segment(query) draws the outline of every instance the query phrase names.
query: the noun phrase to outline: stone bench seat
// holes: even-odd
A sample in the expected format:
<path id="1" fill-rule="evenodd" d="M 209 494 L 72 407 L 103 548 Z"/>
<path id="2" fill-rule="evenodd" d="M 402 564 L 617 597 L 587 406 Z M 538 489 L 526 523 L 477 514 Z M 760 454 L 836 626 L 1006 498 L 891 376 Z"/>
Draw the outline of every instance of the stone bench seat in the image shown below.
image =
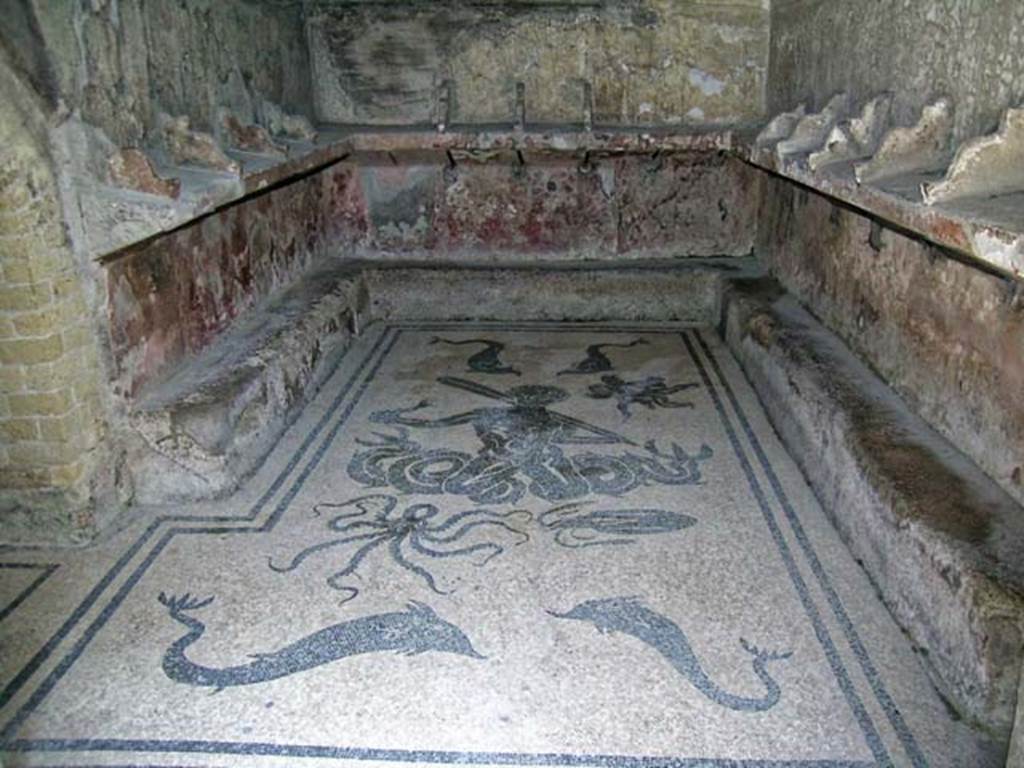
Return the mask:
<path id="1" fill-rule="evenodd" d="M 328 376 L 354 330 L 360 299 L 358 270 L 346 265 L 314 271 L 241 317 L 209 347 L 187 361 L 167 377 L 144 390 L 132 405 L 129 417 L 132 451 L 131 462 L 136 500 L 142 503 L 217 497 L 233 491 L 241 480 L 257 467 L 282 432 Z"/>
<path id="2" fill-rule="evenodd" d="M 964 715 L 1005 734 L 1013 722 L 1024 642 L 1024 510 L 981 469 L 917 415 L 836 337 L 770 280 L 735 281 L 723 296 L 722 332 L 762 400 L 774 424 L 851 551 L 862 564 L 887 605 L 938 674 L 938 684 Z"/>

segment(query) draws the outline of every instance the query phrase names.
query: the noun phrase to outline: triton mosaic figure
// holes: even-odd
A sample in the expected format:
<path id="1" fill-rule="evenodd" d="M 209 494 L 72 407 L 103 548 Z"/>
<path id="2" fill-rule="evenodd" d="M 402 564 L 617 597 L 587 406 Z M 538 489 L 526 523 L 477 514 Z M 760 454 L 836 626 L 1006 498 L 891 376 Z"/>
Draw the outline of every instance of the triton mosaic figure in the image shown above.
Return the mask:
<path id="1" fill-rule="evenodd" d="M 502 403 L 435 418 L 408 415 L 430 406 L 426 400 L 407 408 L 379 411 L 370 415 L 371 422 L 399 427 L 397 435 L 377 433 L 378 441 L 359 440 L 364 449 L 356 453 L 347 467 L 351 478 L 370 487 L 390 487 L 408 493 L 464 495 L 478 504 L 516 503 L 527 493 L 546 501 L 568 501 L 594 494 L 620 495 L 649 484 L 686 485 L 701 482 L 700 463 L 712 457 L 712 449 L 705 444 L 692 456 L 674 442 L 668 452 L 660 451 L 653 439 L 641 446 L 622 435 L 553 410 L 549 407 L 569 399 L 568 391 L 551 385 L 519 385 L 505 392 L 467 380 L 446 376 L 437 382 Z M 475 456 L 455 449 L 427 448 L 409 437 L 407 430 L 440 430 L 470 424 L 481 446 Z M 634 450 L 610 455 L 591 451 L 567 452 L 568 447 L 630 445 Z"/>

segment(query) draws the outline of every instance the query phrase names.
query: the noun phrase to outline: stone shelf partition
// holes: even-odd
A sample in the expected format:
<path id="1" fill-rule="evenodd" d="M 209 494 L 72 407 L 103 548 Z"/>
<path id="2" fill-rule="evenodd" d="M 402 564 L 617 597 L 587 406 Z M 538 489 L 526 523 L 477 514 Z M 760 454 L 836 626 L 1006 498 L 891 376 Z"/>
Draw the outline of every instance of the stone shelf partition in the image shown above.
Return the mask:
<path id="1" fill-rule="evenodd" d="M 82 214 L 82 228 L 89 255 L 99 261 L 114 257 L 118 252 L 161 233 L 178 229 L 203 216 L 262 190 L 294 179 L 345 158 L 349 152 L 348 143 L 326 133 L 313 142 L 279 140 L 287 149 L 287 157 L 228 149 L 224 153 L 239 165 L 241 173 L 222 172 L 196 166 L 175 164 L 163 149 L 148 149 L 144 152 L 161 178 L 179 180 L 177 197 L 160 196 L 100 183 L 88 178 L 77 178 L 74 187 Z"/>
<path id="2" fill-rule="evenodd" d="M 116 258 L 119 252 L 156 235 L 185 226 L 192 221 L 271 186 L 280 185 L 358 153 L 414 152 L 418 151 L 467 153 L 484 160 L 488 152 L 516 151 L 560 155 L 604 155 L 688 151 L 727 151 L 737 147 L 734 131 L 674 132 L 611 128 L 588 131 L 567 127 L 529 127 L 524 131 L 498 126 L 455 126 L 442 133 L 430 126 L 391 129 L 378 126 L 321 126 L 315 141 L 276 140 L 286 151 L 286 156 L 227 149 L 224 154 L 240 166 L 240 174 L 175 163 L 164 149 L 147 149 L 144 153 L 161 179 L 180 181 L 176 197 L 151 194 L 105 184 L 80 176 L 73 185 L 82 211 L 82 229 L 90 257 L 102 260 Z"/>
<path id="3" fill-rule="evenodd" d="M 752 165 L 807 187 L 882 220 L 895 228 L 907 231 L 968 257 L 989 269 L 1010 277 L 1024 280 L 1024 192 L 988 197 L 964 198 L 926 206 L 922 194 L 922 185 L 943 180 L 944 172 L 903 174 L 859 185 L 854 174 L 855 161 L 834 162 L 812 172 L 804 154 L 779 158 L 773 147 L 759 146 L 751 140 L 737 142 L 736 153 Z"/>

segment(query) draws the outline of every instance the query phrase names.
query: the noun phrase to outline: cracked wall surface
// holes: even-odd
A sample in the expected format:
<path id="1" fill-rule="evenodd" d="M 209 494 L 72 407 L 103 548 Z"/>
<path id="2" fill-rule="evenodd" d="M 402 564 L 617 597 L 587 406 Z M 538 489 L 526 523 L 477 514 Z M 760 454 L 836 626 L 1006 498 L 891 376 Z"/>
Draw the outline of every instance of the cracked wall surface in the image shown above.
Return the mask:
<path id="1" fill-rule="evenodd" d="M 1004 109 L 1024 101 L 1024 5 L 1018 0 L 908 0 L 857 2 L 842 0 L 773 0 L 771 7 L 771 60 L 768 82 L 768 107 L 774 113 L 790 109 L 803 100 L 820 108 L 834 92 L 846 90 L 858 104 L 885 90 L 894 90 L 893 120 L 898 124 L 913 125 L 922 106 L 947 95 L 955 103 L 954 136 L 959 141 L 994 130 Z"/>
<path id="2" fill-rule="evenodd" d="M 595 122 L 610 124 L 732 124 L 758 120 L 763 115 L 768 43 L 768 12 L 763 0 L 539 0 L 515 3 L 433 2 L 418 0 L 366 3 L 359 0 L 314 0 L 306 11 L 318 116 L 327 122 L 385 124 L 430 123 L 437 117 L 437 94 L 446 80 L 450 83 L 450 121 L 458 123 L 510 122 L 518 111 L 516 83 L 522 83 L 527 123 L 580 123 L 587 104 Z"/>
<path id="3" fill-rule="evenodd" d="M 188 116 L 195 129 L 209 131 L 216 127 L 218 107 L 227 106 L 243 121 L 254 122 L 255 99 L 262 96 L 299 113 L 309 112 L 310 79 L 301 15 L 295 5 L 263 4 L 231 0 L 168 0 L 154 3 L 141 0 L 18 0 L 34 23 L 51 66 L 55 90 L 69 110 L 76 111 L 83 120 L 103 130 L 119 146 L 139 146 L 156 125 L 158 111 Z"/>

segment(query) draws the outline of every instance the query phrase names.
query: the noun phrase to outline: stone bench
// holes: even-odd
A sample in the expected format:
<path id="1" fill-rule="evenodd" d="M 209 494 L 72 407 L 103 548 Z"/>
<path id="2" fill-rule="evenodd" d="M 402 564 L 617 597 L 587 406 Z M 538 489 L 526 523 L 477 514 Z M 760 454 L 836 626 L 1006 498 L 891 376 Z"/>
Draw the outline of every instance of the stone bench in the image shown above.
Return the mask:
<path id="1" fill-rule="evenodd" d="M 938 675 L 939 688 L 967 716 L 1005 735 L 1014 719 L 1024 634 L 1024 509 L 965 456 L 914 413 L 832 334 L 769 279 L 733 281 L 724 291 L 721 332 L 755 388 L 775 426 L 849 548 L 863 566 L 893 614 Z"/>
<path id="2" fill-rule="evenodd" d="M 221 496 L 234 490 L 260 463 L 285 428 L 323 383 L 350 339 L 361 306 L 365 304 L 358 270 L 342 266 L 315 271 L 237 320 L 219 339 L 159 382 L 146 388 L 132 404 L 128 417 L 129 465 L 132 469 L 135 500 L 141 503 L 163 503 Z"/>

